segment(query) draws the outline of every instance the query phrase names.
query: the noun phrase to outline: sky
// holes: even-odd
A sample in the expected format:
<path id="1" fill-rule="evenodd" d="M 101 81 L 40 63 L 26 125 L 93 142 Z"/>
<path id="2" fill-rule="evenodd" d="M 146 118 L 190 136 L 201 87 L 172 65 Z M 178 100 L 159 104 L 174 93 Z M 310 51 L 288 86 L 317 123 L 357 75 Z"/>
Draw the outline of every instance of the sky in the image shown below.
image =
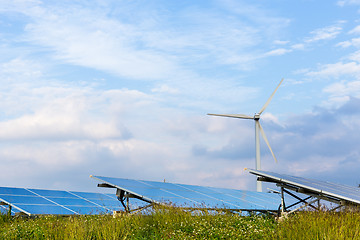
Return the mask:
<path id="1" fill-rule="evenodd" d="M 189 1 L 145 0 L 63 0 L 0 0 L 0 186 L 97 191 L 96 182 L 88 176 L 94 175 L 252 190 L 256 190 L 255 178 L 243 168 L 255 168 L 255 150 L 254 121 L 210 116 L 206 113 L 243 114 L 252 115 L 260 110 L 283 77 L 284 81 L 262 115 L 261 123 L 278 161 L 274 160 L 264 141 L 261 141 L 261 158 L 263 170 L 357 186 L 360 180 L 360 0 L 300 0 L 296 1 L 276 0 L 271 1 L 227 0 Z"/>

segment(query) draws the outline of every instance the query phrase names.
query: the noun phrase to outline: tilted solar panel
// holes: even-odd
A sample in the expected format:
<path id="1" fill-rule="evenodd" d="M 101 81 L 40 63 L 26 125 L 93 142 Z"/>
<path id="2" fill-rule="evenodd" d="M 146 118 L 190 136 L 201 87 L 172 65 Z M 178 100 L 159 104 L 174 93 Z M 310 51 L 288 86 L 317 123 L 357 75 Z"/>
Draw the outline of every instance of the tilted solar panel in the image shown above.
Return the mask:
<path id="1" fill-rule="evenodd" d="M 115 195 L 97 193 L 53 190 L 35 189 L 4 187 L 0 187 L 0 203 L 12 206 L 12 213 L 21 212 L 28 215 L 47 214 L 72 215 L 83 214 L 94 214 L 113 213 L 111 212 L 120 210 L 122 206 Z M 1 205 L 2 212 L 5 212 L 4 205 Z"/>
<path id="2" fill-rule="evenodd" d="M 332 199 L 340 201 L 343 200 L 357 204 L 360 204 L 360 188 L 356 187 L 333 183 L 325 181 L 309 179 L 300 177 L 281 174 L 271 172 L 248 169 L 249 172 L 264 178 L 263 180 L 271 182 L 275 182 L 280 183 L 289 188 L 294 188 L 303 193 L 307 192 L 311 194 L 316 194 L 320 196 L 327 197 L 329 201 Z"/>
<path id="3" fill-rule="evenodd" d="M 154 203 L 162 203 L 171 204 L 180 207 L 192 207 L 215 208 L 220 208 L 244 210 L 271 210 L 275 211 L 278 209 L 281 199 L 279 195 L 271 193 L 256 192 L 222 188 L 206 187 L 192 185 L 169 183 L 149 181 L 97 176 L 90 176 L 93 178 L 101 182 L 122 190 L 146 201 Z"/>

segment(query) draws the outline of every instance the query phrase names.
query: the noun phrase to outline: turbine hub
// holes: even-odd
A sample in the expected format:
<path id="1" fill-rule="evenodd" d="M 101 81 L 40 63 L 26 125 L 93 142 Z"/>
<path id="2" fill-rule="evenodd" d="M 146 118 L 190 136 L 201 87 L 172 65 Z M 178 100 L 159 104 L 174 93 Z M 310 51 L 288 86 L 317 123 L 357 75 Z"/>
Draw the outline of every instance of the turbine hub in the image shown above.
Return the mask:
<path id="1" fill-rule="evenodd" d="M 254 120 L 259 120 L 260 118 L 260 114 L 256 113 L 254 116 Z"/>

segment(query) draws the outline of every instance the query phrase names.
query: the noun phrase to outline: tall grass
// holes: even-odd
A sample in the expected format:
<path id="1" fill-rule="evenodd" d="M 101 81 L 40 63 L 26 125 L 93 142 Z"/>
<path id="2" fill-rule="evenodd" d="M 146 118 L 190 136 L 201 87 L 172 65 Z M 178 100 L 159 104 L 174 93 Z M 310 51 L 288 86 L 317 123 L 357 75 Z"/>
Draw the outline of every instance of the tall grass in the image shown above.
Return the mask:
<path id="1" fill-rule="evenodd" d="M 360 211 L 331 212 L 327 211 L 314 212 L 308 211 L 310 212 L 300 212 L 289 217 L 283 221 L 279 222 L 276 227 L 276 231 L 274 233 L 274 238 L 281 239 L 332 239 L 336 240 L 341 239 L 360 239 Z"/>
<path id="2" fill-rule="evenodd" d="M 0 215 L 0 239 L 360 239 L 360 214 L 353 212 L 339 212 L 335 213 L 325 212 L 302 212 L 292 215 L 280 222 L 276 222 L 273 217 L 264 215 L 247 217 L 236 214 L 216 214 L 209 212 L 200 212 L 196 214 L 175 209 L 158 209 L 148 214 L 126 215 L 116 218 L 106 215 L 61 217 L 57 216 L 45 216 L 32 218 L 10 217 L 6 215 Z"/>
<path id="3" fill-rule="evenodd" d="M 275 228 L 275 222 L 272 218 L 264 216 L 243 217 L 237 214 L 215 214 L 207 212 L 203 212 L 195 214 L 174 209 L 158 209 L 149 214 L 126 215 L 116 218 L 106 215 L 66 217 L 52 216 L 47 216 L 32 218 L 18 218 L 2 216 L 2 220 L 0 220 L 0 239 L 240 239 L 261 239 Z"/>

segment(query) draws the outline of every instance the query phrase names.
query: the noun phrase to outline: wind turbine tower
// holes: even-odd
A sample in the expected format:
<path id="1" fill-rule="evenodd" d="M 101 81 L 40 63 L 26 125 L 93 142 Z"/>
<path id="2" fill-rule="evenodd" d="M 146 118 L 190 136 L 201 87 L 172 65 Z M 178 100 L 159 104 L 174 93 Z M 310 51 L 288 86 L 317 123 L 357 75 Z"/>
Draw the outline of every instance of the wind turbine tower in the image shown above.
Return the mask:
<path id="1" fill-rule="evenodd" d="M 251 116 L 243 114 L 209 114 L 207 115 L 226 117 L 236 118 L 247 119 L 253 119 L 255 122 L 255 143 L 256 159 L 255 166 L 256 170 L 261 170 L 260 149 L 260 143 L 259 132 L 261 133 L 263 138 L 267 145 L 276 163 L 278 161 L 277 160 L 270 145 L 263 129 L 261 126 L 260 122 L 259 122 L 261 115 L 267 107 L 272 99 L 274 95 L 280 86 L 284 79 L 282 79 L 267 101 L 258 113 L 257 114 L 256 112 L 254 116 Z M 257 181 L 257 190 L 258 192 L 262 192 L 262 183 L 261 181 Z"/>

